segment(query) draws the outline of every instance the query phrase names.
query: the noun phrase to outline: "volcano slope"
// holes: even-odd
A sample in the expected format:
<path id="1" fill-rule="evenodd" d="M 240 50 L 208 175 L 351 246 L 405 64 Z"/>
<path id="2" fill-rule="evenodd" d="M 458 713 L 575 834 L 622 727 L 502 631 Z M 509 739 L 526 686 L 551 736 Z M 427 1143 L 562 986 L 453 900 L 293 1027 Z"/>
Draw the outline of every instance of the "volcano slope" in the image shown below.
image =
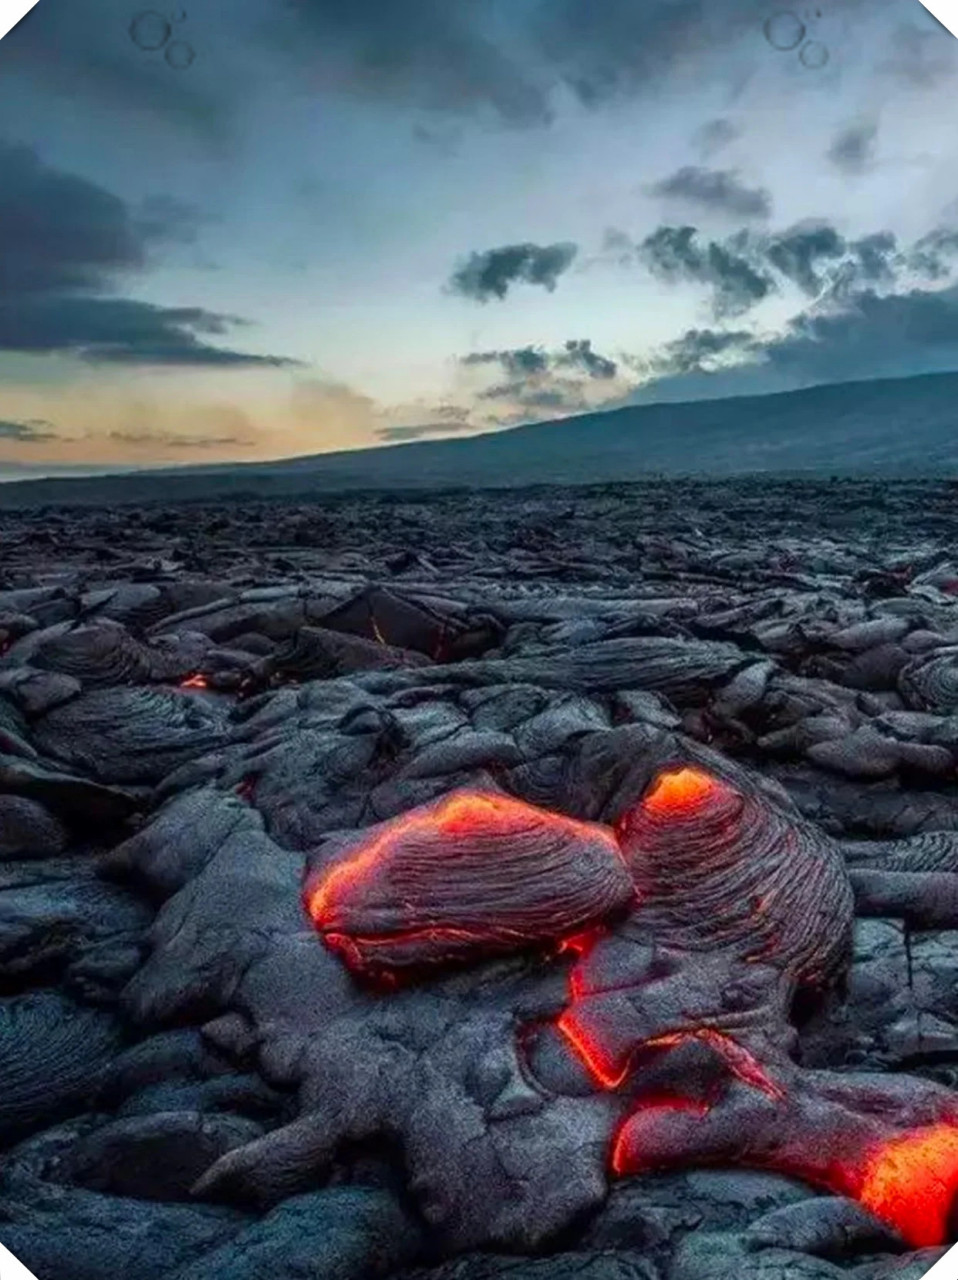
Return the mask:
<path id="1" fill-rule="evenodd" d="M 0 1240 L 43 1280 L 395 1276 L 407 1280 L 697 1280 L 701 1277 L 920 1277 L 958 1236 L 958 490 L 946 484 L 808 483 L 764 480 L 337 500 L 305 505 L 29 510 L 3 515 L 0 616 Z"/>

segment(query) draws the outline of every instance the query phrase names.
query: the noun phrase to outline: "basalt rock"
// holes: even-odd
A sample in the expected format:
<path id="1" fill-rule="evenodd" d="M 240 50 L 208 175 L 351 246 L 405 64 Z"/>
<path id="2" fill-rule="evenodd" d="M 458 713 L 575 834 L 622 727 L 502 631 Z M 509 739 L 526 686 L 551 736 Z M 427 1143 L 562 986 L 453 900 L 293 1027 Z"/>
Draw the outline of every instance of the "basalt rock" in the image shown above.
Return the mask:
<path id="1" fill-rule="evenodd" d="M 0 614 L 0 1143 L 0 1237 L 42 1278 L 78 1280 L 376 1274 L 435 1279 L 529 1274 L 680 1280 L 786 1275 L 870 1280 L 923 1274 L 955 1234 L 958 1181 L 958 836 L 954 491 L 949 485 L 785 482 L 649 482 L 567 490 L 270 501 L 5 513 Z"/>
<path id="2" fill-rule="evenodd" d="M 224 711 L 213 703 L 169 690 L 112 688 L 93 691 L 47 713 L 35 726 L 34 739 L 40 749 L 49 756 L 102 782 L 109 781 L 125 784 L 155 784 L 179 764 L 212 751 L 225 740 Z"/>
<path id="3" fill-rule="evenodd" d="M 0 1096 L 0 1142 L 7 1144 L 64 1116 L 83 1109 L 93 1095 L 99 1076 L 122 1046 L 121 1028 L 110 1014 L 83 1007 L 50 991 L 0 999 L 0 1078 L 4 1083 Z"/>

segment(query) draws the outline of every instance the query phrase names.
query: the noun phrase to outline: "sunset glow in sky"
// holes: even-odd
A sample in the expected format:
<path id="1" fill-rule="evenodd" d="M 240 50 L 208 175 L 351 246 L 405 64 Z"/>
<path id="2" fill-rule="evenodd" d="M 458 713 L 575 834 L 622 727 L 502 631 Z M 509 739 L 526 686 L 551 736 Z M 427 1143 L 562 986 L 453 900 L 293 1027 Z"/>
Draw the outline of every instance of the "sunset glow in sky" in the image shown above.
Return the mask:
<path id="1" fill-rule="evenodd" d="M 0 478 L 74 470 L 264 459 L 493 429 L 623 404 L 782 389 L 834 381 L 958 369 L 958 144 L 953 126 L 958 44 L 915 0 L 831 0 L 791 10 L 773 0 L 265 0 L 186 0 L 142 24 L 142 0 L 43 0 L 0 46 Z"/>

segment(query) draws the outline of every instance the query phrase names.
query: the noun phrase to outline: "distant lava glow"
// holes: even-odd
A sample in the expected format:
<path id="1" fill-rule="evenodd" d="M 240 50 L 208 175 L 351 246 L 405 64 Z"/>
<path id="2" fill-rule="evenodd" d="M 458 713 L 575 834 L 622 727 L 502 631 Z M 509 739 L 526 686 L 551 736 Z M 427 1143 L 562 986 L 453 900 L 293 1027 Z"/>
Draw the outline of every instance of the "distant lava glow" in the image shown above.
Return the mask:
<path id="1" fill-rule="evenodd" d="M 200 673 L 195 673 L 182 681 L 179 687 L 183 689 L 204 689 L 208 688 L 208 682 L 206 677 Z"/>

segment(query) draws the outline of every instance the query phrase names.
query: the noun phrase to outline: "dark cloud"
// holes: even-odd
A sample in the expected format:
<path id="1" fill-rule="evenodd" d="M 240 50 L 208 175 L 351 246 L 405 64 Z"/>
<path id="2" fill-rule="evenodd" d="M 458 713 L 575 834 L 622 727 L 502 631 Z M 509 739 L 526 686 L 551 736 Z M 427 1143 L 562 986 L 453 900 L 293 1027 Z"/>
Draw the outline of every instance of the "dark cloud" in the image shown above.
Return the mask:
<path id="1" fill-rule="evenodd" d="M 915 13 L 921 17 L 921 23 L 910 21 L 899 24 L 894 33 L 890 55 L 880 65 L 880 71 L 916 88 L 925 88 L 933 86 L 954 75 L 958 67 L 958 50 L 955 46 L 955 37 L 926 10 L 915 6 Z"/>
<path id="2" fill-rule="evenodd" d="M 538 45 L 555 71 L 583 104 L 591 106 L 651 91 L 665 80 L 693 76 L 705 60 L 713 62 L 719 74 L 735 74 L 727 54 L 730 45 L 760 30 L 767 6 L 760 0 L 648 0 L 640 5 L 633 0 L 604 0 L 600 7 L 591 0 L 546 0 L 538 6 L 533 25 Z"/>
<path id="3" fill-rule="evenodd" d="M 298 20 L 297 29 L 286 31 L 286 43 L 326 81 L 359 94 L 457 114 L 487 109 L 511 124 L 539 124 L 551 119 L 553 93 L 561 86 L 590 107 L 620 96 L 646 93 L 686 63 L 719 57 L 721 49 L 740 36 L 760 30 L 765 8 L 762 0 L 607 0 L 598 6 L 590 0 L 473 0 L 467 5 L 440 0 L 294 0 L 290 10 Z"/>
<path id="4" fill-rule="evenodd" d="M 762 353 L 764 360 L 774 371 L 816 381 L 836 381 L 917 373 L 958 368 L 958 287 L 937 291 L 916 289 L 882 296 L 873 290 L 863 290 L 844 306 L 820 313 L 799 315 L 791 323 L 786 336 L 768 343 Z"/>
<path id="5" fill-rule="evenodd" d="M 527 420 L 531 417 L 553 414 L 559 415 L 587 411 L 595 406 L 594 388 L 597 383 L 610 382 L 619 374 L 617 362 L 595 351 L 590 339 L 569 339 L 555 352 L 531 346 L 505 350 L 476 352 L 461 358 L 460 363 L 465 366 L 494 368 L 501 375 L 500 379 L 476 393 L 477 400 L 503 407 L 492 420 L 502 425 Z"/>
<path id="6" fill-rule="evenodd" d="M 717 315 L 735 315 L 745 313 L 775 290 L 775 282 L 762 265 L 751 260 L 749 256 L 728 244 L 700 240 L 697 228 L 690 226 L 662 226 L 637 246 L 638 257 L 655 277 L 668 282 L 691 281 L 709 285 L 712 291 L 714 309 Z"/>
<path id="7" fill-rule="evenodd" d="M 552 120 L 556 100 L 570 93 L 587 106 L 652 94 L 669 81 L 690 85 L 721 80 L 735 86 L 772 53 L 760 36 L 770 0 L 505 0 L 302 0 L 228 0 L 188 8 L 189 34 L 198 58 L 188 73 L 173 73 L 162 57 L 146 54 L 129 39 L 129 24 L 138 7 L 121 0 L 43 0 L 4 42 L 4 71 L 78 101 L 87 98 L 182 125 L 193 134 L 221 143 L 235 143 L 245 105 L 293 69 L 310 85 L 400 107 L 462 117 L 483 112 L 515 126 L 540 125 Z M 897 35 L 885 70 L 922 84 L 955 54 L 938 31 L 906 23 Z M 854 12 L 859 20 L 884 7 L 871 0 L 829 0 L 830 17 Z M 725 143 L 722 130 L 700 139 L 706 156 Z"/>
<path id="8" fill-rule="evenodd" d="M 32 419 L 24 421 L 0 421 L 0 439 L 31 443 L 49 441 L 58 438 L 58 434 L 52 424 L 45 420 L 37 419 Z"/>
<path id="9" fill-rule="evenodd" d="M 680 337 L 666 344 L 664 348 L 653 357 L 648 366 L 660 375 L 667 376 L 702 371 L 712 359 L 732 354 L 740 358 L 755 351 L 759 345 L 755 335 L 746 330 L 691 329 Z"/>
<path id="10" fill-rule="evenodd" d="M 644 363 L 641 373 L 652 377 L 626 399 L 630 403 L 647 403 L 769 393 L 816 385 L 958 370 L 958 286 L 942 290 L 914 289 L 884 295 L 866 288 L 849 298 L 794 317 L 781 334 L 764 339 L 745 331 L 693 331 L 663 348 Z M 725 361 L 714 361 L 719 354 L 732 357 Z"/>
<path id="11" fill-rule="evenodd" d="M 770 14 L 769 0 L 517 0 L 472 0 L 467 4 L 436 0 L 291 0 L 297 28 L 286 32 L 287 45 L 326 82 L 372 97 L 459 114 L 485 109 L 514 124 L 539 123 L 551 119 L 555 92 L 571 93 L 587 107 L 653 94 L 666 82 L 696 85 L 705 80 L 739 86 L 752 69 L 776 56 L 762 37 L 763 24 Z M 907 0 L 829 0 L 829 19 L 853 15 L 858 24 L 873 17 L 887 28 L 890 9 L 908 12 Z M 898 35 L 892 60 L 903 58 Z M 724 142 L 721 130 L 713 136 L 716 148 Z"/>
<path id="12" fill-rule="evenodd" d="M 742 232 L 732 240 L 742 251 L 778 265 L 776 269 L 814 296 L 814 303 L 794 316 L 780 333 L 764 336 L 742 327 L 693 329 L 646 357 L 625 360 L 645 381 L 626 397 L 627 404 L 757 394 L 820 384 L 958 370 L 958 284 L 952 282 L 958 270 L 958 230 L 940 226 L 904 248 L 891 232 L 876 232 L 848 242 L 825 224 L 805 225 L 773 237 L 752 237 Z"/>
<path id="13" fill-rule="evenodd" d="M 721 241 L 705 239 L 696 227 L 663 225 L 637 245 L 623 231 L 606 231 L 603 254 L 623 266 L 641 263 L 657 278 L 669 282 L 690 281 L 706 285 L 710 289 L 713 312 L 717 318 L 743 315 L 786 284 L 796 286 L 810 299 L 847 298 L 864 286 L 894 285 L 909 276 L 928 282 L 947 279 L 958 259 L 958 231 L 941 227 L 921 238 L 907 252 L 901 249 L 893 233 L 884 231 L 849 240 L 825 220 L 803 222 L 781 232 L 760 233 L 744 228 Z"/>
<path id="14" fill-rule="evenodd" d="M 716 212 L 730 214 L 743 219 L 762 219 L 770 216 L 772 208 L 771 192 L 763 188 L 746 186 L 734 170 L 715 170 L 689 165 L 650 187 L 651 194 L 661 198 L 680 201 Z"/>
<path id="15" fill-rule="evenodd" d="M 741 135 L 741 128 L 725 117 L 718 117 L 705 123 L 697 130 L 693 140 L 693 144 L 704 158 L 708 159 L 729 145 Z"/>
<path id="16" fill-rule="evenodd" d="M 495 298 L 504 299 L 512 285 L 520 282 L 543 287 L 550 291 L 555 289 L 560 275 L 568 269 L 578 253 L 577 245 L 569 243 L 559 243 L 546 246 L 525 243 L 505 246 L 483 252 L 473 252 L 454 272 L 449 283 L 450 291 L 483 303 Z"/>
<path id="17" fill-rule="evenodd" d="M 848 247 L 844 238 L 828 222 L 805 223 L 772 238 L 764 249 L 766 259 L 781 275 L 791 280 L 810 296 L 819 294 L 827 282 L 820 271 L 821 265 L 838 262 L 846 253 Z"/>
<path id="18" fill-rule="evenodd" d="M 575 369 L 595 379 L 609 379 L 615 377 L 617 372 L 616 362 L 594 351 L 590 339 L 572 339 L 566 341 L 562 349 L 553 353 L 531 346 L 512 349 L 471 353 L 461 358 L 460 363 L 465 366 L 496 366 L 509 378 L 528 383 L 562 369 Z"/>
<path id="19" fill-rule="evenodd" d="M 602 379 L 611 379 L 617 375 L 617 366 L 616 362 L 593 351 L 591 341 L 587 339 L 566 341 L 564 352 L 555 357 L 556 367 L 567 367 L 581 370 L 593 378 Z"/>
<path id="20" fill-rule="evenodd" d="M 958 257 L 958 230 L 950 228 L 936 228 L 917 241 L 905 258 L 905 266 L 930 280 L 937 281 L 946 279 L 952 273 L 955 261 Z"/>
<path id="21" fill-rule="evenodd" d="M 209 344 L 204 337 L 225 335 L 242 321 L 194 307 L 164 307 L 114 295 L 124 278 L 147 267 L 155 244 L 191 236 L 195 225 L 191 211 L 175 202 L 161 199 L 146 203 L 135 214 L 122 200 L 88 180 L 47 167 L 30 148 L 0 142 L 0 350 L 35 353 L 71 353 L 87 360 L 159 365 L 213 366 L 276 365 L 291 363 L 279 357 L 253 355 Z"/>
<path id="22" fill-rule="evenodd" d="M 547 372 L 551 358 L 541 349 L 528 346 L 527 347 L 508 350 L 476 352 L 463 357 L 460 362 L 464 365 L 499 365 L 507 373 L 513 376 L 527 376 Z"/>
<path id="23" fill-rule="evenodd" d="M 174 72 L 161 56 L 145 54 L 130 38 L 131 19 L 147 5 L 120 0 L 41 0 L 4 39 L 0 51 L 4 76 L 21 76 L 28 84 L 63 96 L 75 110 L 77 101 L 91 100 L 169 123 L 218 146 L 232 140 L 233 119 L 245 93 L 242 78 L 234 74 L 214 75 L 209 60 L 199 74 Z M 235 29 L 243 24 L 234 22 L 215 32 L 218 57 L 212 61 L 214 67 L 222 67 L 224 52 L 235 44 Z M 235 0 L 236 16 L 258 4 L 258 0 Z"/>
<path id="24" fill-rule="evenodd" d="M 227 446 L 248 447 L 254 442 L 235 436 L 226 436 L 180 435 L 170 432 L 148 431 L 115 431 L 108 433 L 108 438 L 115 442 L 132 445 L 160 446 L 166 448 L 199 449 Z"/>
<path id="25" fill-rule="evenodd" d="M 487 107 L 504 120 L 517 124 L 545 123 L 551 118 L 547 80 L 533 71 L 519 40 L 503 32 L 503 6 L 495 0 L 475 0 L 466 6 L 442 0 L 293 0 L 290 11 L 299 18 L 299 28 L 288 37 L 325 80 L 363 96 L 383 98 L 430 110 L 463 113 Z M 313 38 L 303 44 L 303 30 Z"/>
<path id="26" fill-rule="evenodd" d="M 582 383 L 569 379 L 554 379 L 547 385 L 519 380 L 498 384 L 479 393 L 479 399 L 487 401 L 497 401 L 519 406 L 526 411 L 557 413 L 583 412 L 590 407 L 583 393 Z M 511 415 L 506 421 L 515 420 L 515 415 Z"/>
<path id="27" fill-rule="evenodd" d="M 859 121 L 846 126 L 835 138 L 827 154 L 830 161 L 838 168 L 849 174 L 856 174 L 865 170 L 873 159 L 878 133 L 877 123 Z"/>

